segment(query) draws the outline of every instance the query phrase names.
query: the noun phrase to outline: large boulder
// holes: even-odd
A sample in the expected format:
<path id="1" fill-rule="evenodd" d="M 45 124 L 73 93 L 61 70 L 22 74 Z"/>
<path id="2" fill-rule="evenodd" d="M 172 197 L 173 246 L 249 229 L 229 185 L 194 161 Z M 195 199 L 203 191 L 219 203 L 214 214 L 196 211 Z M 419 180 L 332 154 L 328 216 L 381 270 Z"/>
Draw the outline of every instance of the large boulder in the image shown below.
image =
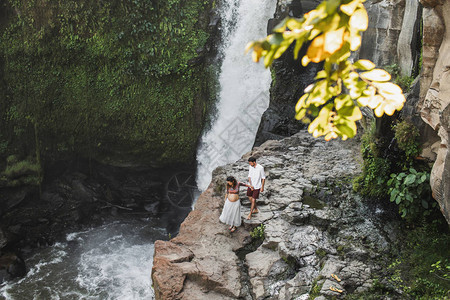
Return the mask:
<path id="1" fill-rule="evenodd" d="M 429 146 L 437 153 L 431 174 L 431 185 L 434 197 L 440 205 L 441 210 L 450 225 L 450 154 L 449 149 L 450 115 L 450 1 L 428 0 L 420 2 L 424 5 L 423 32 L 423 66 L 421 76 L 421 97 L 419 103 L 422 118 L 434 131 L 439 138 L 438 143 Z"/>

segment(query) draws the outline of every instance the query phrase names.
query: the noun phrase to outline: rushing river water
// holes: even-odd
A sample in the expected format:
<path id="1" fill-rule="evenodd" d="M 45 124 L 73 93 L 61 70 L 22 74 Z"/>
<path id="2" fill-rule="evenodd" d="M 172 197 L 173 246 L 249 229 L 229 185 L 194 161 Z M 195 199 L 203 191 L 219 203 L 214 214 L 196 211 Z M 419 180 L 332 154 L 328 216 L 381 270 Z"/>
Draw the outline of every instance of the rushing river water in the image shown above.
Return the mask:
<path id="1" fill-rule="evenodd" d="M 154 248 L 154 241 L 158 239 L 167 239 L 166 230 L 157 226 L 152 220 L 144 219 L 115 221 L 99 227 L 88 230 L 67 235 L 66 241 L 57 243 L 50 247 L 41 249 L 26 260 L 29 271 L 24 278 L 2 285 L 0 289 L 0 299 L 12 299 L 16 300 L 31 299 L 39 300 L 56 299 L 154 299 L 154 294 L 152 289 L 151 272 Z"/>

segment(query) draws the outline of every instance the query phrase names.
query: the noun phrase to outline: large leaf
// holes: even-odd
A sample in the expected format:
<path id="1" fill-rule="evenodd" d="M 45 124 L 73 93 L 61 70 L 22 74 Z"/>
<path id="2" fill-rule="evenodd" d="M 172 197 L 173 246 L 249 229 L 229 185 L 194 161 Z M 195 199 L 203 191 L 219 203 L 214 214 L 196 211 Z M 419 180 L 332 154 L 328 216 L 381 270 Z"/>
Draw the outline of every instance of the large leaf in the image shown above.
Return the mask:
<path id="1" fill-rule="evenodd" d="M 373 69 L 375 68 L 375 64 L 369 60 L 361 59 L 359 60 L 352 65 L 358 69 L 368 71 Z"/>
<path id="2" fill-rule="evenodd" d="M 416 176 L 417 175 L 412 174 L 408 174 L 410 175 L 407 175 L 404 181 L 405 186 L 406 185 L 409 185 L 415 182 Z"/>
<path id="3" fill-rule="evenodd" d="M 355 0 L 353 0 L 349 2 L 349 3 L 341 5 L 340 8 L 341 11 L 350 16 L 354 13 L 360 2 L 361 1 Z"/>
<path id="4" fill-rule="evenodd" d="M 385 70 L 379 69 L 374 69 L 369 71 L 361 73 L 360 76 L 365 79 L 367 80 L 381 82 L 389 81 L 391 79 L 391 75 L 387 72 Z"/>
<path id="5" fill-rule="evenodd" d="M 367 29 L 368 25 L 368 15 L 365 9 L 363 8 L 358 8 L 352 15 L 350 18 L 349 25 L 353 28 L 359 31 L 364 31 Z"/>
<path id="6" fill-rule="evenodd" d="M 330 55 L 334 53 L 340 49 L 343 45 L 344 41 L 343 37 L 344 39 L 345 28 L 343 27 L 339 29 L 334 31 L 328 32 L 325 34 L 324 47 L 324 51 Z"/>

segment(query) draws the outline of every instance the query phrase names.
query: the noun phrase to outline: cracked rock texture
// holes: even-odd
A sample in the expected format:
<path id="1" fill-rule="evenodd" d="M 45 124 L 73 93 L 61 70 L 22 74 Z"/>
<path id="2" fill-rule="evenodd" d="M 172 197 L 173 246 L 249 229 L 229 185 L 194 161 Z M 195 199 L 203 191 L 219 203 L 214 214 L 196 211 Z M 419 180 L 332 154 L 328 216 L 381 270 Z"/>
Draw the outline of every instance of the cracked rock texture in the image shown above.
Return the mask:
<path id="1" fill-rule="evenodd" d="M 420 95 L 420 99 L 419 106 L 422 119 L 433 129 L 436 138 L 435 143 L 429 142 L 430 152 L 435 153 L 434 162 L 430 178 L 433 196 L 437 201 L 448 223 L 450 224 L 450 153 L 449 149 L 450 115 L 450 12 L 450 1 L 438 0 L 421 0 L 424 7 L 423 30 L 423 66 L 421 74 Z"/>
<path id="2" fill-rule="evenodd" d="M 156 299 L 305 299 L 314 291 L 318 296 L 343 298 L 347 295 L 367 291 L 372 285 L 373 276 L 382 273 L 382 257 L 390 251 L 390 245 L 399 233 L 397 221 L 380 207 L 366 205 L 364 201 L 352 192 L 350 179 L 359 173 L 359 149 L 354 141 L 346 142 L 338 141 L 326 142 L 312 137 L 306 132 L 302 131 L 293 136 L 277 141 L 268 141 L 245 155 L 239 161 L 215 169 L 210 186 L 197 201 L 196 206 L 181 226 L 179 235 L 169 241 L 158 241 L 155 245 L 154 265 L 152 275 Z M 225 177 L 231 174 L 241 181 L 246 181 L 248 169 L 247 158 L 251 155 L 257 157 L 257 161 L 264 166 L 267 178 L 266 188 L 258 202 L 259 212 L 250 220 L 246 220 L 233 234 L 218 220 L 224 200 Z M 250 231 L 262 223 L 265 227 L 265 241 L 253 247 Z M 249 202 L 242 188 L 243 218 L 249 212 Z M 336 274 L 341 281 L 337 280 L 330 275 Z M 331 287 L 343 292 L 332 291 Z"/>

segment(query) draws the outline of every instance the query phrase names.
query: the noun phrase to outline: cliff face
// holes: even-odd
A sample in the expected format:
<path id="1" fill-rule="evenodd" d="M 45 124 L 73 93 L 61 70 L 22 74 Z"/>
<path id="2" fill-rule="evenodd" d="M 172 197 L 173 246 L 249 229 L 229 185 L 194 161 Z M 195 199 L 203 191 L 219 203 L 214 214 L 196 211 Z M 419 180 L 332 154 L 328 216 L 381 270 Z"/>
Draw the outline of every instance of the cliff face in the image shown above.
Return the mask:
<path id="1" fill-rule="evenodd" d="M 40 155 L 42 161 L 69 160 L 77 156 L 92 158 L 107 164 L 122 166 L 162 166 L 194 163 L 197 142 L 202 130 L 207 109 L 214 97 L 211 63 L 207 61 L 214 57 L 215 24 L 209 21 L 212 1 L 110 1 L 100 4 L 96 1 L 84 0 L 76 2 L 64 0 L 55 2 L 1 1 L 0 9 L 0 37 L 0 167 L 5 158 L 13 154 L 22 157 Z"/>
<path id="2" fill-rule="evenodd" d="M 381 207 L 365 207 L 358 196 L 350 192 L 350 178 L 359 173 L 359 154 L 356 143 L 337 141 L 327 143 L 311 137 L 307 132 L 302 131 L 293 136 L 279 141 L 268 141 L 236 162 L 216 169 L 209 187 L 198 200 L 195 210 L 191 212 L 182 225 L 178 236 L 170 241 L 158 241 L 155 245 L 155 252 L 152 276 L 156 299 L 293 299 L 297 297 L 306 297 L 311 294 L 338 297 L 366 291 L 371 287 L 373 276 L 382 274 L 381 259 L 389 250 L 392 240 L 396 238 L 398 225 L 392 216 L 387 216 Z M 258 203 L 260 212 L 231 234 L 227 226 L 218 220 L 224 200 L 224 186 L 226 175 L 232 175 L 242 181 L 246 179 L 248 168 L 247 157 L 254 155 L 264 167 L 267 177 L 266 189 Z M 265 241 L 250 239 L 250 231 L 263 222 Z M 244 216 L 250 208 L 243 189 L 240 193 Z M 341 281 L 334 279 L 331 274 L 337 275 Z M 343 292 L 329 290 L 331 286 Z"/>
<path id="3" fill-rule="evenodd" d="M 437 200 L 446 219 L 450 224 L 450 173 L 448 143 L 449 135 L 449 92 L 450 30 L 448 30 L 450 14 L 448 1 L 436 0 L 411 1 L 401 0 L 367 0 L 365 5 L 369 15 L 369 29 L 364 33 L 360 51 L 354 54 L 354 59 L 361 58 L 370 59 L 380 67 L 397 66 L 401 76 L 415 76 L 421 72 L 412 90 L 407 96 L 407 102 L 402 112 L 402 118 L 410 119 L 421 132 L 424 150 L 422 155 L 434 162 L 431 177 L 431 184 L 434 198 Z M 279 139 L 293 134 L 301 128 L 302 124 L 294 119 L 294 108 L 304 89 L 314 78 L 317 66 L 313 65 L 303 68 L 299 61 L 294 61 L 289 50 L 281 58 L 274 62 L 272 68 L 273 80 L 271 88 L 271 98 L 269 108 L 263 115 L 255 142 L 256 147 L 269 139 Z M 318 5 L 318 1 L 279 0 L 274 19 L 269 21 L 269 30 L 282 19 L 287 16 L 299 16 Z M 420 51 L 422 43 L 422 67 L 419 71 Z M 420 25 L 423 21 L 422 41 L 421 40 Z"/>
<path id="4" fill-rule="evenodd" d="M 437 139 L 433 140 L 430 139 L 429 146 L 431 153 L 435 152 L 435 162 L 431 174 L 431 185 L 434 197 L 438 202 L 447 221 L 450 225 L 450 153 L 449 149 L 450 115 L 450 1 L 421 1 L 424 7 L 423 30 L 423 66 L 421 76 L 420 86 L 421 90 L 419 103 L 418 107 L 420 111 L 422 119 L 432 128 Z"/>

